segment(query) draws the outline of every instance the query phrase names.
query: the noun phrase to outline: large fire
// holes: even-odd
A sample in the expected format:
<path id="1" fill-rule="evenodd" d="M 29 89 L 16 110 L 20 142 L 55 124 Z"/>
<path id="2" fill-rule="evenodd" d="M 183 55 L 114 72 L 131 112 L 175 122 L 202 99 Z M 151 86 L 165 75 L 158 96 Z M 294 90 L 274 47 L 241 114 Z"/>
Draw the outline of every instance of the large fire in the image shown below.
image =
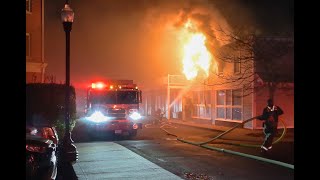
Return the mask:
<path id="1" fill-rule="evenodd" d="M 208 50 L 205 44 L 206 42 L 206 38 L 204 34 L 200 32 L 197 32 L 195 25 L 189 20 L 188 20 L 185 25 L 183 31 L 182 29 L 183 43 L 183 72 L 188 80 L 190 80 L 194 78 L 198 75 L 198 72 L 202 70 L 205 74 L 207 76 L 209 75 L 209 71 L 211 64 L 212 56 L 210 52 Z"/>

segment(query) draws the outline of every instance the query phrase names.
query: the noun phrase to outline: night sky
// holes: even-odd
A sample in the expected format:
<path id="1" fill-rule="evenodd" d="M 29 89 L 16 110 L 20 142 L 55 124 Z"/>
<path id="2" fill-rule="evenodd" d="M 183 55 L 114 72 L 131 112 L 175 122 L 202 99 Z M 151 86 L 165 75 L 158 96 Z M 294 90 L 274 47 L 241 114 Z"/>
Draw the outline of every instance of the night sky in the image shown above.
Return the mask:
<path id="1" fill-rule="evenodd" d="M 100 77 L 132 79 L 143 88 L 159 80 L 159 77 L 169 74 L 182 74 L 181 58 L 178 52 L 178 42 L 175 29 L 185 18 L 191 16 L 202 22 L 202 30 L 209 34 L 214 32 L 214 26 L 220 25 L 228 30 L 239 26 L 256 30 L 263 35 L 275 35 L 293 33 L 293 1 L 283 0 L 211 0 L 142 0 L 71 0 L 70 4 L 75 13 L 75 18 L 71 35 L 71 83 L 76 86 L 85 84 L 92 80 Z M 56 76 L 57 82 L 65 82 L 65 35 L 60 18 L 60 12 L 64 4 L 65 0 L 45 0 L 45 60 L 48 64 L 46 74 Z M 218 43 L 213 38 L 212 42 Z"/>

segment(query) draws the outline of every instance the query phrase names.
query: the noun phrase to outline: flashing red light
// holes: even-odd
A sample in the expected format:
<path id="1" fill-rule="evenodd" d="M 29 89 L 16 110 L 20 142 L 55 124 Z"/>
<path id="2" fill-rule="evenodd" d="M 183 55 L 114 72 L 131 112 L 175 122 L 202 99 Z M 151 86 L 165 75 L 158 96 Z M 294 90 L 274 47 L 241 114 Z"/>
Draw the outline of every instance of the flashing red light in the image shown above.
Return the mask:
<path id="1" fill-rule="evenodd" d="M 106 85 L 105 84 L 101 82 L 96 82 L 98 83 L 92 83 L 91 88 L 94 89 L 101 89 L 105 87 Z"/>

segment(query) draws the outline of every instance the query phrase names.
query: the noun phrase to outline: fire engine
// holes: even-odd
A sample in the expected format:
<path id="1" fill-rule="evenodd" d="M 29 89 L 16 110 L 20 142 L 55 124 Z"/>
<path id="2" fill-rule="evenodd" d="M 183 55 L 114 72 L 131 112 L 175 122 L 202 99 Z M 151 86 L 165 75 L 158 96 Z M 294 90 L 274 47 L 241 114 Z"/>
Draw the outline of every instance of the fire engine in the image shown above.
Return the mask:
<path id="1" fill-rule="evenodd" d="M 139 110 L 139 104 L 142 103 L 142 91 L 138 89 L 137 84 L 133 84 L 133 80 L 109 80 L 102 82 L 93 82 L 89 88 L 88 86 L 87 93 L 85 114 L 85 118 L 88 130 L 90 130 L 91 134 L 95 132 L 110 132 L 116 135 L 126 135 L 130 137 L 136 136 L 138 129 L 142 129 L 142 125 L 141 116 Z"/>

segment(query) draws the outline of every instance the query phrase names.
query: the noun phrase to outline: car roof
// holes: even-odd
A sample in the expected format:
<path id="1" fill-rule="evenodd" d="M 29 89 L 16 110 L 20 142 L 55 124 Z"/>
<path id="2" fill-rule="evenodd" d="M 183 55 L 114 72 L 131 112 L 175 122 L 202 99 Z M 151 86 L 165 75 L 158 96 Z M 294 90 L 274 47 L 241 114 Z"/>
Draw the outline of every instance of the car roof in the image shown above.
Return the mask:
<path id="1" fill-rule="evenodd" d="M 43 144 L 43 143 L 47 144 L 51 144 L 54 142 L 51 140 L 47 139 L 40 136 L 30 135 L 31 134 L 26 134 L 26 141 L 36 143 Z"/>

